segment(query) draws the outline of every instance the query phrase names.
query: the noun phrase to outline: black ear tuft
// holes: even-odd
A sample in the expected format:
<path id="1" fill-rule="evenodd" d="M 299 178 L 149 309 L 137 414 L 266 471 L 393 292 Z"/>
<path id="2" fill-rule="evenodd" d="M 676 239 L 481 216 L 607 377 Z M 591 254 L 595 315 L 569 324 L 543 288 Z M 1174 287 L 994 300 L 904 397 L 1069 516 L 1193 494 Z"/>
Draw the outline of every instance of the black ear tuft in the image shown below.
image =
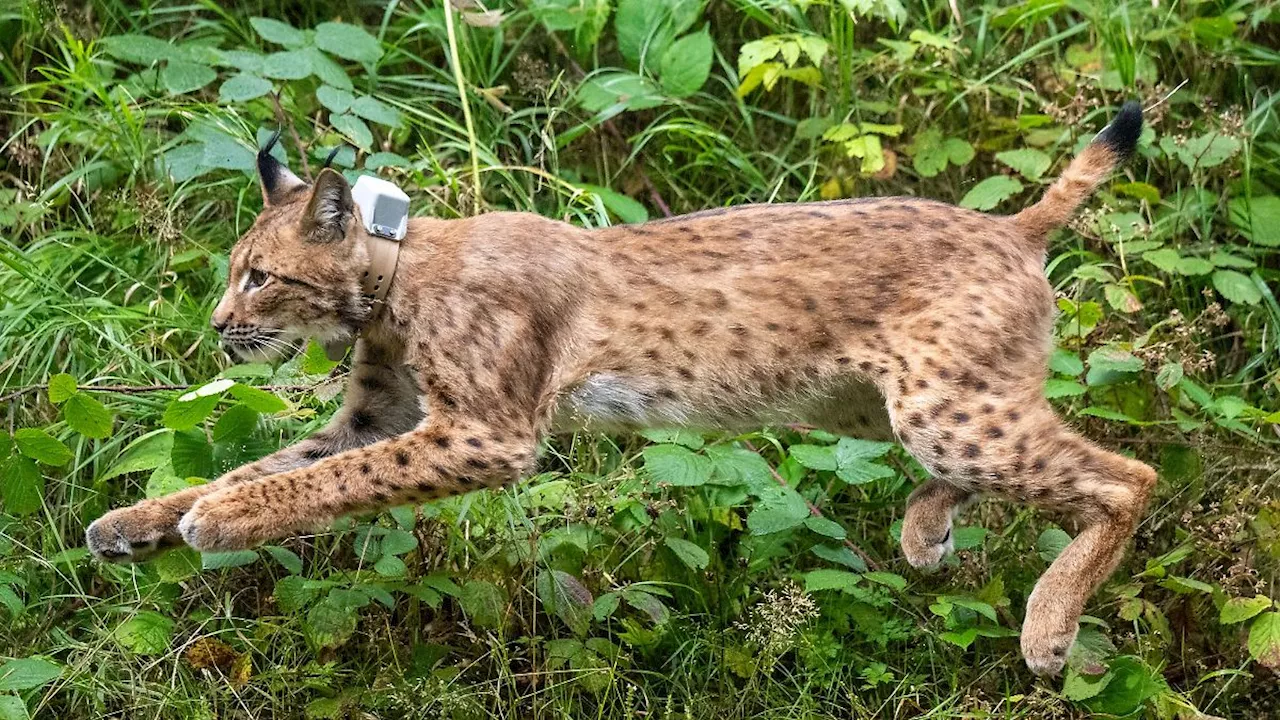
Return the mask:
<path id="1" fill-rule="evenodd" d="M 332 150 L 331 151 L 326 158 L 323 164 L 322 168 L 330 168 L 332 162 L 343 146 L 339 145 Z"/>
<path id="2" fill-rule="evenodd" d="M 305 186 L 304 182 L 290 171 L 272 155 L 271 151 L 279 140 L 281 133 L 278 129 L 257 154 L 257 166 L 265 204 L 270 205 L 276 205 L 281 204 L 287 200 L 290 194 L 299 188 Z"/>
<path id="3" fill-rule="evenodd" d="M 1129 101 L 1123 105 L 1114 120 L 1096 136 L 1094 142 L 1102 144 L 1112 151 L 1117 157 L 1118 162 L 1127 160 L 1134 152 L 1143 128 L 1143 118 L 1141 106 L 1135 101 Z"/>

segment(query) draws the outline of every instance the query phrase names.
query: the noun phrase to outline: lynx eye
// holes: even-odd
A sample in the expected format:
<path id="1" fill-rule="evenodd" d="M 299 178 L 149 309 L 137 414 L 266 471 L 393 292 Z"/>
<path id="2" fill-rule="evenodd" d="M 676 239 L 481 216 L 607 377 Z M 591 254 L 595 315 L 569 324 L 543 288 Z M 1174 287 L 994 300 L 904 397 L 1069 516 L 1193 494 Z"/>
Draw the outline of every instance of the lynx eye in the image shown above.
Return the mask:
<path id="1" fill-rule="evenodd" d="M 253 267 L 249 272 L 245 288 L 246 290 L 263 286 L 269 278 L 269 274 L 264 271 Z"/>

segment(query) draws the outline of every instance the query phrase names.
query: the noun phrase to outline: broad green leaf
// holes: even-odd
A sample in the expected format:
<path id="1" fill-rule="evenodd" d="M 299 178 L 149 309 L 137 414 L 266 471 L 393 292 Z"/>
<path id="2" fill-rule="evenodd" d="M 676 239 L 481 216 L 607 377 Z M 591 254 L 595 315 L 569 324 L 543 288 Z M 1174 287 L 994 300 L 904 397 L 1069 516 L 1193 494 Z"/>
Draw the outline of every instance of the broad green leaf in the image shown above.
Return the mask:
<path id="1" fill-rule="evenodd" d="M 354 87 L 352 82 L 346 71 L 328 55 L 314 47 L 307 47 L 301 51 L 306 54 L 311 73 L 325 84 L 341 90 L 352 91 Z"/>
<path id="2" fill-rule="evenodd" d="M 831 569 L 817 569 L 804 574 L 806 592 L 812 592 L 828 590 L 846 591 L 856 586 L 861 581 L 862 575 L 846 571 Z"/>
<path id="3" fill-rule="evenodd" d="M 859 485 L 895 476 L 894 471 L 890 467 L 867 461 L 859 460 L 848 464 L 841 465 L 836 471 L 836 475 L 843 481 L 851 485 Z"/>
<path id="4" fill-rule="evenodd" d="M 377 152 L 368 156 L 365 161 L 365 170 L 374 171 L 386 167 L 408 168 L 411 167 L 410 161 L 406 158 L 395 153 L 387 152 Z"/>
<path id="5" fill-rule="evenodd" d="M 1229 625 L 1245 621 L 1272 607 L 1273 601 L 1268 597 L 1260 595 L 1250 598 L 1230 598 L 1223 605 L 1220 611 L 1220 623 Z"/>
<path id="6" fill-rule="evenodd" d="M 20 696 L 4 695 L 0 697 L 0 720 L 30 720 L 30 716 L 27 709 L 26 705 Z"/>
<path id="7" fill-rule="evenodd" d="M 367 125 L 358 117 L 350 113 L 330 114 L 330 122 L 334 128 L 340 131 L 358 147 L 365 150 L 373 145 L 373 136 Z"/>
<path id="8" fill-rule="evenodd" d="M 206 570 L 213 570 L 240 567 L 255 563 L 260 558 L 255 550 L 238 550 L 240 551 L 217 552 L 201 552 L 201 567 Z"/>
<path id="9" fill-rule="evenodd" d="M 316 89 L 316 98 L 326 108 L 335 113 L 343 113 L 350 109 L 355 100 L 354 94 L 328 85 L 323 85 Z"/>
<path id="10" fill-rule="evenodd" d="M 1214 251 L 1208 260 L 1218 267 L 1242 269 L 1247 270 L 1256 267 L 1256 262 L 1250 259 L 1222 251 Z"/>
<path id="11" fill-rule="evenodd" d="M 701 12 L 702 0 L 620 0 L 615 13 L 614 24 L 618 49 L 632 66 L 653 65 L 662 57 L 675 37 L 689 28 Z"/>
<path id="12" fill-rule="evenodd" d="M 930 128 L 915 136 L 911 149 L 914 169 L 923 177 L 933 177 L 945 170 L 948 164 L 959 166 L 969 163 L 974 155 L 974 150 L 968 142 L 959 138 L 944 138 L 937 128 Z"/>
<path id="13" fill-rule="evenodd" d="M 1223 297 L 1232 302 L 1253 305 L 1258 304 L 1262 298 L 1261 292 L 1250 277 L 1234 270 L 1218 270 L 1213 273 L 1212 279 L 1214 287 Z"/>
<path id="14" fill-rule="evenodd" d="M 804 520 L 806 527 L 810 530 L 821 535 L 835 539 L 842 540 L 846 537 L 846 533 L 843 527 L 838 523 L 824 517 L 812 516 Z"/>
<path id="15" fill-rule="evenodd" d="M 1179 274 L 1191 276 L 1204 275 L 1214 271 L 1213 263 L 1201 258 L 1184 257 L 1179 260 L 1175 268 Z"/>
<path id="16" fill-rule="evenodd" d="M 362 96 L 355 99 L 351 105 L 351 112 L 365 119 L 378 124 L 391 127 L 399 127 L 401 123 L 401 116 L 399 111 L 390 105 L 370 96 Z"/>
<path id="17" fill-rule="evenodd" d="M 868 568 L 864 560 L 847 547 L 842 545 L 825 544 L 812 546 L 811 551 L 820 558 L 847 566 L 858 572 L 865 572 Z"/>
<path id="18" fill-rule="evenodd" d="M 1159 203 L 1161 197 L 1158 189 L 1150 184 L 1143 182 L 1128 182 L 1124 183 L 1117 183 L 1111 186 L 1111 190 L 1114 192 L 1143 200 L 1152 205 Z"/>
<path id="19" fill-rule="evenodd" d="M 285 613 L 295 613 L 304 608 L 319 597 L 325 586 L 322 581 L 311 580 L 295 574 L 282 578 L 276 582 L 273 593 L 276 603 L 281 611 Z"/>
<path id="20" fill-rule="evenodd" d="M 70 449 L 60 441 L 42 429 L 36 428 L 21 428 L 16 431 L 13 436 L 19 452 L 27 457 L 42 463 L 53 466 L 63 466 L 72 459 L 73 455 Z"/>
<path id="21" fill-rule="evenodd" d="M 123 474 L 145 470 L 153 470 L 169 462 L 173 443 L 173 432 L 164 431 L 151 434 L 138 439 L 129 445 L 121 456 L 98 480 L 107 480 Z"/>
<path id="22" fill-rule="evenodd" d="M 249 73 L 240 73 L 229 78 L 219 87 L 219 98 L 221 102 L 245 102 L 268 94 L 272 88 L 271 82 L 257 75 Z"/>
<path id="23" fill-rule="evenodd" d="M 388 577 L 404 577 L 407 573 L 407 566 L 402 559 L 393 555 L 384 555 L 375 562 L 373 566 L 374 571 L 381 575 Z"/>
<path id="24" fill-rule="evenodd" d="M 1084 372 L 1084 364 L 1080 357 L 1075 353 L 1061 348 L 1056 348 L 1050 358 L 1049 366 L 1054 372 L 1074 377 L 1077 377 Z"/>
<path id="25" fill-rule="evenodd" d="M 1280 196 L 1271 195 L 1249 198 L 1242 197 L 1232 200 L 1229 206 L 1231 223 L 1255 244 L 1270 247 L 1280 246 Z"/>
<path id="26" fill-rule="evenodd" d="M 175 621 L 156 612 L 143 611 L 119 625 L 113 633 L 118 644 L 125 649 L 141 655 L 157 655 L 165 653 L 169 648 Z"/>
<path id="27" fill-rule="evenodd" d="M 630 72 L 604 72 L 595 75 L 580 86 L 575 97 L 578 103 L 586 110 L 593 113 L 600 113 L 607 111 L 637 110 L 656 107 L 666 102 L 658 87 L 645 77 Z"/>
<path id="28" fill-rule="evenodd" d="M 45 485 L 45 479 L 33 460 L 19 456 L 0 461 L 0 498 L 3 502 L 4 512 L 16 516 L 28 515 L 41 509 Z"/>
<path id="29" fill-rule="evenodd" d="M 297 80 L 309 76 L 313 71 L 311 56 L 306 50 L 294 50 L 272 53 L 264 58 L 262 74 L 269 78 L 287 80 Z"/>
<path id="30" fill-rule="evenodd" d="M 1037 553 L 1047 562 L 1052 563 L 1072 540 L 1071 536 L 1059 528 L 1048 528 L 1041 533 L 1036 544 Z"/>
<path id="31" fill-rule="evenodd" d="M 62 672 L 62 666 L 41 657 L 29 657 L 9 661 L 0 666 L 0 692 L 29 690 L 41 687 L 58 678 Z"/>
<path id="32" fill-rule="evenodd" d="M 712 463 L 707 457 L 695 453 L 684 447 L 672 444 L 648 446 L 642 452 L 646 469 L 655 482 L 679 486 L 695 486 L 702 485 L 709 481 L 712 473 Z"/>
<path id="33" fill-rule="evenodd" d="M 1161 367 L 1157 373 L 1156 380 L 1157 386 L 1166 391 L 1171 389 L 1177 385 L 1184 377 L 1184 370 L 1181 364 L 1177 362 L 1168 362 Z"/>
<path id="34" fill-rule="evenodd" d="M 1063 687 L 1063 695 L 1074 702 L 1084 701 L 1096 696 L 1104 690 L 1114 677 L 1108 673 L 1097 675 L 1087 675 L 1073 670 L 1068 672 Z"/>
<path id="35" fill-rule="evenodd" d="M 182 55 L 171 42 L 144 35 L 129 34 L 104 37 L 99 42 L 106 53 L 118 59 L 142 65 L 150 65 Z"/>
<path id="36" fill-rule="evenodd" d="M 306 44 L 306 34 L 286 23 L 277 20 L 261 17 L 253 17 L 249 19 L 250 24 L 260 37 L 270 42 L 293 48 L 301 47 Z"/>
<path id="37" fill-rule="evenodd" d="M 678 98 L 685 98 L 697 92 L 705 83 L 709 75 L 713 58 L 713 44 L 708 28 L 686 35 L 678 39 L 667 48 L 662 57 L 659 68 L 659 76 L 663 89 L 668 93 Z"/>
<path id="38" fill-rule="evenodd" d="M 810 514 L 809 509 L 803 498 L 793 490 L 785 490 L 778 496 L 763 502 L 749 513 L 747 520 L 748 527 L 753 535 L 764 535 L 789 530 L 801 525 Z"/>
<path id="39" fill-rule="evenodd" d="M 1273 670 L 1280 669 L 1280 612 L 1272 611 L 1259 616 L 1252 623 L 1247 643 L 1250 656 L 1262 665 Z"/>
<path id="40" fill-rule="evenodd" d="M 880 458 L 893 448 L 893 443 L 867 440 L 848 437 L 842 437 L 835 447 L 834 453 L 838 465 L 845 465 L 860 461 Z"/>
<path id="41" fill-rule="evenodd" d="M 834 447 L 803 444 L 790 446 L 789 453 L 791 457 L 805 467 L 816 470 L 835 471 L 839 466 Z"/>
<path id="42" fill-rule="evenodd" d="M 247 406 L 260 413 L 267 414 L 273 414 L 286 410 L 288 406 L 282 399 L 272 393 L 262 389 L 240 383 L 237 383 L 228 389 L 230 394 Z"/>
<path id="43" fill-rule="evenodd" d="M 1139 659 L 1128 657 L 1121 657 L 1112 662 L 1109 673 L 1113 677 L 1098 694 L 1084 701 L 1084 705 L 1095 712 L 1118 716 L 1127 716 L 1136 711 L 1149 698 L 1156 694 L 1160 689 L 1160 685 L 1147 667 Z"/>
<path id="44" fill-rule="evenodd" d="M 961 201 L 960 205 L 965 208 L 984 211 L 993 209 L 1002 202 L 1023 190 L 1023 184 L 1014 177 L 1003 175 L 996 175 L 985 179 L 970 190 Z"/>
<path id="45" fill-rule="evenodd" d="M 201 570 L 200 554 L 189 548 L 184 547 L 170 550 L 149 563 L 155 569 L 161 581 L 168 583 L 177 583 L 194 576 Z"/>
<path id="46" fill-rule="evenodd" d="M 345 59 L 363 63 L 374 63 L 382 57 L 383 51 L 379 41 L 362 28 L 357 26 L 338 22 L 325 22 L 316 26 L 315 45 L 324 51 Z"/>
<path id="47" fill-rule="evenodd" d="M 601 186 L 585 184 L 580 184 L 581 189 L 592 193 L 598 196 L 605 207 L 625 223 L 643 223 L 649 219 L 648 212 L 643 205 L 630 197 Z M 701 438 L 698 434 L 686 430 L 681 432 Z"/>
<path id="48" fill-rule="evenodd" d="M 80 392 L 71 396 L 66 402 L 62 409 L 64 416 L 69 427 L 87 438 L 100 439 L 108 437 L 111 433 L 113 422 L 113 415 L 101 402 L 87 393 Z"/>
<path id="49" fill-rule="evenodd" d="M 161 72 L 161 80 L 169 93 L 173 95 L 179 95 L 193 92 L 202 88 L 217 79 L 217 72 L 205 65 L 183 61 L 169 61 Z"/>
<path id="50" fill-rule="evenodd" d="M 877 583 L 898 591 L 904 590 L 907 585 L 906 579 L 896 574 L 882 571 L 873 571 L 862 574 L 866 580 Z"/>
<path id="51" fill-rule="evenodd" d="M 402 555 L 418 548 L 418 539 L 410 532 L 397 528 L 392 528 L 381 536 L 382 553 L 390 555 Z"/>
<path id="52" fill-rule="evenodd" d="M 461 607 L 471 621 L 481 628 L 496 629 L 503 625 L 508 600 L 506 592 L 498 586 L 484 580 L 471 580 L 463 586 L 459 600 Z"/>
<path id="53" fill-rule="evenodd" d="M 709 562 L 709 556 L 707 552 L 696 544 L 680 538 L 666 537 L 664 542 L 686 566 L 694 570 L 701 570 L 706 568 Z"/>
<path id="54" fill-rule="evenodd" d="M 250 437 L 258 425 L 259 412 L 245 404 L 241 403 L 230 408 L 221 415 L 214 426 L 212 435 L 214 443 L 234 443 L 242 441 Z"/>
<path id="55" fill-rule="evenodd" d="M 65 401 L 77 393 L 77 384 L 74 378 L 70 375 L 64 373 L 55 375 L 50 380 L 48 386 L 48 396 L 51 403 L 55 404 L 59 404 Z"/>
<path id="56" fill-rule="evenodd" d="M 304 629 L 311 643 L 318 647 L 336 647 L 342 644 L 354 634 L 358 623 L 357 610 L 327 599 L 316 604 L 309 610 L 304 623 Z"/>
<path id="57" fill-rule="evenodd" d="M 953 533 L 953 546 L 956 551 L 975 549 L 982 546 L 988 531 L 985 528 L 973 526 L 959 526 L 954 528 Z"/>
<path id="58" fill-rule="evenodd" d="M 165 427 L 176 430 L 189 430 L 194 428 L 202 422 L 213 412 L 221 398 L 219 394 L 211 395 L 197 396 L 190 400 L 185 401 L 180 398 L 172 402 L 166 410 L 162 420 Z"/>
<path id="59" fill-rule="evenodd" d="M 1076 381 L 1057 378 L 1051 378 L 1045 381 L 1044 391 L 1045 397 L 1049 399 L 1053 399 L 1065 397 L 1072 397 L 1082 395 L 1087 391 L 1085 387 Z"/>
<path id="60" fill-rule="evenodd" d="M 1113 655 L 1116 649 L 1111 640 L 1097 628 L 1082 624 L 1075 642 L 1068 655 L 1068 666 L 1079 673 L 1096 676 L 1105 672 L 1104 661 Z"/>
<path id="61" fill-rule="evenodd" d="M 326 355 L 324 348 L 313 340 L 309 340 L 302 363 L 302 370 L 305 374 L 314 375 L 328 374 L 339 363 L 329 360 Z"/>
<path id="62" fill-rule="evenodd" d="M 1234 137 L 1217 132 L 1212 132 L 1190 138 L 1180 144 L 1175 144 L 1175 154 L 1187 167 L 1199 169 L 1210 168 L 1221 165 L 1237 153 L 1241 147 L 1240 141 Z M 1162 148 L 1166 147 L 1162 140 Z"/>
<path id="63" fill-rule="evenodd" d="M 1032 148 L 1023 148 L 996 153 L 996 159 L 1018 172 L 1030 180 L 1039 180 L 1051 164 L 1051 159 L 1045 152 Z"/>
<path id="64" fill-rule="evenodd" d="M 1160 269 L 1168 273 L 1173 273 L 1177 271 L 1179 263 L 1182 259 L 1179 253 L 1175 250 L 1168 248 L 1163 248 L 1142 253 L 1143 259 Z"/>
<path id="65" fill-rule="evenodd" d="M 233 67 L 245 73 L 252 74 L 260 74 L 263 67 L 264 56 L 258 53 L 242 50 L 221 50 L 219 54 L 218 65 Z"/>

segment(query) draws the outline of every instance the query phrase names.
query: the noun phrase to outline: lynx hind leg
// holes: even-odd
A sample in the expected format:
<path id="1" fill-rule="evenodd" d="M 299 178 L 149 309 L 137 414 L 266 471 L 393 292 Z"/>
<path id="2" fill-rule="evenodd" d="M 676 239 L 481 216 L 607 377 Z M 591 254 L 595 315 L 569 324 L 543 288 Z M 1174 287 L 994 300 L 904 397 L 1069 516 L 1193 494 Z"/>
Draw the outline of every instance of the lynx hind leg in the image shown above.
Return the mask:
<path id="1" fill-rule="evenodd" d="M 1065 427 L 1042 398 L 1031 400 L 1008 388 L 991 392 L 987 384 L 970 379 L 940 388 L 904 394 L 893 401 L 894 428 L 908 450 L 941 481 L 959 491 L 992 493 L 1075 517 L 1084 528 L 1045 572 L 1028 598 L 1022 636 L 1022 650 L 1029 667 L 1039 674 L 1053 675 L 1060 671 L 1078 630 L 1077 622 L 1089 597 L 1117 565 L 1145 507 L 1156 480 L 1155 472 L 1145 464 L 1099 449 Z M 904 523 L 904 543 L 922 541 L 908 551 L 934 551 L 942 532 L 942 509 L 950 503 L 937 486 L 925 485 L 919 491 L 913 523 Z"/>
<path id="2" fill-rule="evenodd" d="M 972 493 L 935 478 L 927 481 L 914 490 L 908 500 L 901 533 L 901 544 L 907 560 L 913 567 L 928 571 L 935 570 L 954 549 L 952 530 L 953 519 L 960 507 L 972 497 Z"/>

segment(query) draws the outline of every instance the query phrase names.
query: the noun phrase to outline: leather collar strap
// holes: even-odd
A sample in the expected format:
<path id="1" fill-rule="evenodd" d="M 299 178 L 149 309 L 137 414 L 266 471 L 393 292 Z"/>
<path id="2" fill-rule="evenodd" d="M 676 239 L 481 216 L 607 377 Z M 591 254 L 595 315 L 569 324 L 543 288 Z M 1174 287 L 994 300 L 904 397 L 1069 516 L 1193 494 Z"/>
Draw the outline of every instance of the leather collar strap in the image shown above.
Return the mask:
<path id="1" fill-rule="evenodd" d="M 371 311 L 365 322 L 366 327 L 380 316 L 397 268 L 400 248 L 400 241 L 366 233 L 366 242 L 370 262 L 361 279 L 362 291 L 365 296 L 371 298 Z M 328 359 L 335 362 L 343 359 L 352 343 L 340 340 L 325 343 L 324 347 Z"/>

